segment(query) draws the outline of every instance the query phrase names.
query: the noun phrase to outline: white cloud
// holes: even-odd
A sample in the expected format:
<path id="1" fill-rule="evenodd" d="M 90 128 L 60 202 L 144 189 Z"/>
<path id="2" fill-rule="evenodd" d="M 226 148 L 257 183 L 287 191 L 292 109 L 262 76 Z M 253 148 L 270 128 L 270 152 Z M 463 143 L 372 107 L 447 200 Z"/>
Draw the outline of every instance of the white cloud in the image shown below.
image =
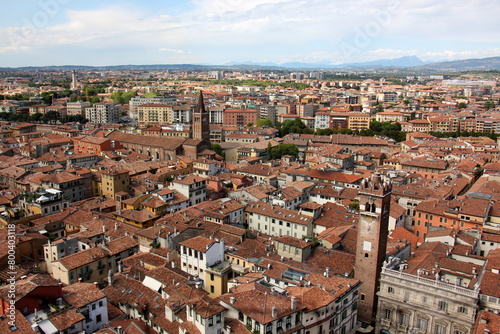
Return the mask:
<path id="1" fill-rule="evenodd" d="M 167 15 L 161 8 L 152 12 L 147 3 L 141 3 L 133 7 L 113 6 L 88 10 L 74 10 L 69 3 L 61 14 L 67 21 L 61 25 L 53 22 L 31 31 L 25 27 L 0 28 L 0 54 L 7 55 L 15 51 L 24 53 L 45 48 L 57 51 L 57 47 L 91 48 L 97 52 L 111 55 L 119 50 L 135 51 L 140 62 L 147 63 L 151 57 L 166 57 L 166 62 L 189 54 L 202 62 L 222 63 L 227 61 L 260 60 L 280 61 L 343 62 L 371 60 L 379 58 L 392 58 L 414 54 L 429 59 L 433 57 L 443 59 L 466 56 L 468 51 L 447 51 L 431 52 L 430 42 L 433 49 L 454 50 L 448 45 L 439 45 L 439 41 L 450 44 L 455 41 L 461 50 L 472 49 L 471 43 L 494 43 L 489 52 L 469 51 L 478 54 L 491 54 L 499 44 L 500 38 L 496 16 L 491 14 L 500 11 L 500 3 L 484 0 L 469 1 L 461 0 L 443 0 L 437 3 L 433 0 L 362 0 L 356 1 L 344 0 L 193 0 L 194 7 L 189 12 L 169 10 Z M 357 52 L 347 55 L 338 48 L 342 42 L 355 47 Z M 367 44 L 356 43 L 356 34 L 370 32 Z M 145 49 L 154 50 L 161 54 L 140 52 Z M 482 45 L 476 45 L 477 49 L 487 49 Z M 366 30 L 375 26 L 375 30 Z"/>
<path id="2" fill-rule="evenodd" d="M 487 48 L 489 49 L 465 50 L 461 51 L 447 50 L 435 52 L 427 52 L 421 56 L 421 59 L 427 61 L 429 60 L 434 61 L 446 61 L 464 59 L 481 58 L 494 57 L 500 55 L 500 48 Z"/>
<path id="3" fill-rule="evenodd" d="M 158 51 L 165 52 L 180 54 L 191 53 L 190 51 L 187 52 L 183 50 L 174 49 L 164 48 L 159 48 Z"/>
<path id="4" fill-rule="evenodd" d="M 375 49 L 377 50 L 372 50 L 367 52 L 367 54 L 372 55 L 378 58 L 383 57 L 398 57 L 415 55 L 418 52 L 415 50 L 405 50 L 385 49 Z"/>

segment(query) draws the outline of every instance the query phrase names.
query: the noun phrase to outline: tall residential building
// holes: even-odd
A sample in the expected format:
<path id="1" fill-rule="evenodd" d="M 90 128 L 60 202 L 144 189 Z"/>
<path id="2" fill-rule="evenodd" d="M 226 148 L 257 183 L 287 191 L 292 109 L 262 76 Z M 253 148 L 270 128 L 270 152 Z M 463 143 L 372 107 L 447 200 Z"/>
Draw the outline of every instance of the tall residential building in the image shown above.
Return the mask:
<path id="1" fill-rule="evenodd" d="M 175 104 L 177 99 L 173 96 L 157 96 L 155 97 L 149 97 L 151 98 L 143 97 L 133 97 L 129 102 L 129 117 L 133 119 L 138 119 L 138 108 L 140 105 L 149 104 Z"/>
<path id="2" fill-rule="evenodd" d="M 93 107 L 85 108 L 85 117 L 89 122 L 94 123 L 118 123 L 120 119 L 120 115 L 119 108 L 115 104 L 97 103 Z"/>
<path id="3" fill-rule="evenodd" d="M 152 104 L 145 104 L 138 106 L 137 111 L 137 118 L 139 123 L 152 123 L 169 124 L 173 123 L 173 106 L 166 104 L 156 104 L 150 103 Z"/>
<path id="4" fill-rule="evenodd" d="M 312 71 L 311 73 L 310 71 L 309 78 L 313 79 L 322 80 L 326 79 L 325 78 L 325 76 L 324 72 L 320 71 Z"/>
<path id="5" fill-rule="evenodd" d="M 230 126 L 245 127 L 249 123 L 255 123 L 257 120 L 257 111 L 252 109 L 226 109 L 223 116 L 225 126 Z"/>
<path id="6" fill-rule="evenodd" d="M 85 116 L 85 109 L 91 106 L 90 102 L 77 101 L 75 102 L 67 102 L 66 107 L 67 111 L 67 115 L 71 116 L 78 115 Z"/>
<path id="7" fill-rule="evenodd" d="M 209 111 L 210 117 L 209 116 L 210 124 L 212 124 L 223 125 L 223 121 L 224 107 L 223 105 L 218 105 L 220 106 L 211 106 Z"/>
<path id="8" fill-rule="evenodd" d="M 101 171 L 101 183 L 94 182 L 94 187 L 98 189 L 94 189 L 94 195 L 98 196 L 99 195 L 114 199 L 116 194 L 122 192 L 129 193 L 130 183 L 130 175 L 128 170 L 120 169 L 115 167 L 111 167 L 111 168 Z"/>
<path id="9" fill-rule="evenodd" d="M 357 238 L 355 268 L 355 278 L 361 280 L 363 283 L 360 289 L 358 312 L 358 319 L 363 322 L 369 324 L 373 324 L 375 317 L 377 305 L 377 294 L 379 283 L 381 269 L 386 256 L 386 252 L 391 195 L 392 191 L 392 186 L 382 181 L 380 175 L 377 173 L 372 175 L 370 179 L 364 179 L 361 184 L 359 191 L 360 215 L 357 230 Z"/>
<path id="10" fill-rule="evenodd" d="M 286 114 L 287 112 L 287 106 L 283 105 L 277 105 L 263 104 L 261 105 L 257 105 L 256 107 L 257 115 L 261 115 L 257 117 L 263 119 L 268 118 L 272 121 L 273 125 L 276 124 L 277 120 L 277 115 L 282 114 Z"/>
<path id="11" fill-rule="evenodd" d="M 209 114 L 205 107 L 204 103 L 203 94 L 200 89 L 200 93 L 198 102 L 198 106 L 193 114 L 192 127 L 192 138 L 195 139 L 210 141 L 209 116 Z"/>
<path id="12" fill-rule="evenodd" d="M 210 71 L 209 74 L 209 76 L 213 77 L 216 80 L 222 80 L 224 77 L 224 71 Z"/>

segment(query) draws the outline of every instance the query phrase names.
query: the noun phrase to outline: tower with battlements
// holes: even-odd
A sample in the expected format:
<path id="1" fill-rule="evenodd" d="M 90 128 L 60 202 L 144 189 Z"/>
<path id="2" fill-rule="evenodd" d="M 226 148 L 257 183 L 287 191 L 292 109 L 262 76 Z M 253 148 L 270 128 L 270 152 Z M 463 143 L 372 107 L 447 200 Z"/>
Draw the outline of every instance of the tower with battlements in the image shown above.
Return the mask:
<path id="1" fill-rule="evenodd" d="M 354 277 L 362 281 L 362 285 L 360 289 L 358 308 L 358 319 L 365 323 L 371 324 L 374 322 L 377 305 L 377 294 L 379 283 L 381 269 L 386 256 L 390 204 L 392 188 L 391 184 L 382 181 L 380 174 L 374 173 L 371 177 L 362 181 L 359 191 L 360 215 L 357 230 L 357 238 L 355 268 L 355 273 Z"/>

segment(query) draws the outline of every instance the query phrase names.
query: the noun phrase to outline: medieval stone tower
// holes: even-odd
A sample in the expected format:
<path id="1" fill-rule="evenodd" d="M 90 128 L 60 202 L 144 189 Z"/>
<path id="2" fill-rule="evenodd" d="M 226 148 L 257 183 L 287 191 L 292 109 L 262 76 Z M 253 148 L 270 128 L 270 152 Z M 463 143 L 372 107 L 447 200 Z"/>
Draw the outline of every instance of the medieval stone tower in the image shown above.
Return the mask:
<path id="1" fill-rule="evenodd" d="M 209 112 L 205 108 L 203 94 L 200 89 L 200 93 L 197 108 L 193 113 L 192 126 L 192 139 L 204 140 L 210 142 L 209 114 Z"/>
<path id="2" fill-rule="evenodd" d="M 372 324 L 375 318 L 375 314 L 377 306 L 377 298 L 376 294 L 378 290 L 381 269 L 386 255 L 389 216 L 392 185 L 388 183 L 382 182 L 380 174 L 375 173 L 368 179 L 364 179 L 361 184 L 359 192 L 360 214 L 357 230 L 357 240 L 355 266 L 355 273 L 354 277 L 362 281 L 359 298 L 358 309 L 358 319 L 364 323 Z"/>

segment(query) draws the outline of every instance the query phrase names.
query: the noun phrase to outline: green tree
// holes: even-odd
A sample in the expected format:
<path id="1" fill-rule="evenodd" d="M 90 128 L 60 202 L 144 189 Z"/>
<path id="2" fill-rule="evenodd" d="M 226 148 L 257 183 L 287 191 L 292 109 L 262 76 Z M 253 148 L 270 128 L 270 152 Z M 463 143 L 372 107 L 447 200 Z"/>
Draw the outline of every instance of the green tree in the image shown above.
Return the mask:
<path id="1" fill-rule="evenodd" d="M 271 148 L 270 153 L 270 158 L 273 159 L 279 159 L 283 156 L 286 155 L 290 155 L 297 158 L 298 154 L 299 150 L 298 150 L 297 146 L 296 146 L 292 144 L 280 144 L 276 146 Z"/>
<path id="2" fill-rule="evenodd" d="M 316 134 L 319 135 L 331 135 L 335 133 L 336 132 L 332 129 L 328 128 L 326 129 L 320 129 L 316 130 Z"/>
<path id="3" fill-rule="evenodd" d="M 259 127 L 268 127 L 272 126 L 272 120 L 268 118 L 263 118 L 265 119 L 260 119 L 256 121 L 256 126 Z"/>
<path id="4" fill-rule="evenodd" d="M 485 109 L 487 110 L 492 109 L 496 107 L 494 101 L 487 101 L 485 105 Z"/>
<path id="5" fill-rule="evenodd" d="M 355 211 L 359 211 L 360 209 L 360 205 L 359 201 L 354 201 L 350 203 L 349 202 L 348 208 Z"/>
<path id="6" fill-rule="evenodd" d="M 33 122 L 37 123 L 41 121 L 42 119 L 43 114 L 39 113 L 34 113 L 36 114 L 30 115 L 30 121 Z"/>
<path id="7" fill-rule="evenodd" d="M 249 127 L 253 127 L 254 123 L 253 122 L 249 122 L 249 124 L 248 122 L 246 126 Z"/>
<path id="8" fill-rule="evenodd" d="M 41 120 L 45 123 L 54 122 L 60 119 L 60 116 L 58 112 L 56 111 L 49 111 L 42 115 Z"/>
<path id="9" fill-rule="evenodd" d="M 144 97 L 149 98 L 156 97 L 158 95 L 157 92 L 148 92 L 144 94 Z"/>
<path id="10" fill-rule="evenodd" d="M 94 87 L 85 87 L 82 92 L 84 96 L 88 96 L 88 97 L 92 96 L 96 96 L 98 92 Z"/>
<path id="11" fill-rule="evenodd" d="M 381 133 L 383 129 L 382 123 L 378 121 L 374 120 L 373 119 L 370 123 L 370 130 L 375 131 L 373 132 Z"/>
<path id="12" fill-rule="evenodd" d="M 467 108 L 467 104 L 463 102 L 460 102 L 457 107 L 460 109 L 464 109 Z"/>
<path id="13" fill-rule="evenodd" d="M 216 144 L 211 144 L 211 150 L 215 152 L 217 154 L 221 156 L 223 156 L 223 150 L 221 146 L 222 145 Z"/>
<path id="14" fill-rule="evenodd" d="M 111 98 L 115 104 L 125 104 L 129 103 L 130 99 L 136 96 L 138 94 L 134 91 L 126 92 L 120 91 L 116 91 L 111 94 Z"/>
<path id="15" fill-rule="evenodd" d="M 273 148 L 270 141 L 269 140 L 268 145 L 266 151 L 269 157 L 271 157 L 272 152 L 272 148 Z"/>

